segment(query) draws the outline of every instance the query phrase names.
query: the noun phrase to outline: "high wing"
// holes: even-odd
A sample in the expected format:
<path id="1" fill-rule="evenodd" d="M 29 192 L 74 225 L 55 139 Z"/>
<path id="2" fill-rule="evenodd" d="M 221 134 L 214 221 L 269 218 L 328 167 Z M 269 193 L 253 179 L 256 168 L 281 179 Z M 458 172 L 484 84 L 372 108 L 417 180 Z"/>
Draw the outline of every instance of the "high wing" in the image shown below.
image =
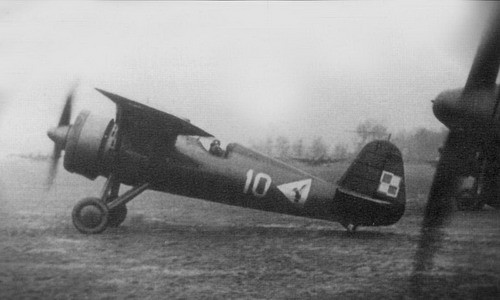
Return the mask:
<path id="1" fill-rule="evenodd" d="M 168 152 L 172 151 L 175 142 L 178 135 L 193 135 L 207 137 L 212 137 L 212 135 L 194 125 L 187 121 L 175 116 L 144 105 L 120 96 L 100 89 L 95 89 L 115 103 L 117 107 L 116 123 L 117 123 L 123 136 L 123 143 L 128 143 L 131 148 L 138 153 L 151 157 L 164 151 Z"/>

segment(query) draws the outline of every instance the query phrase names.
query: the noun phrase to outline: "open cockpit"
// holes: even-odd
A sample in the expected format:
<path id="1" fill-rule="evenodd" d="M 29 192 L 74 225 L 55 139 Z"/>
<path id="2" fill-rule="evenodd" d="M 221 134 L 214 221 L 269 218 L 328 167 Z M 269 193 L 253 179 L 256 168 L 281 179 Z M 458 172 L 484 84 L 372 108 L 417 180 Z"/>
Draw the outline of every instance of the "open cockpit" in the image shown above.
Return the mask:
<path id="1" fill-rule="evenodd" d="M 198 142 L 207 152 L 216 157 L 225 158 L 227 158 L 228 150 L 229 150 L 233 147 L 227 147 L 231 145 L 232 144 L 224 144 L 218 139 L 214 137 L 198 137 Z"/>

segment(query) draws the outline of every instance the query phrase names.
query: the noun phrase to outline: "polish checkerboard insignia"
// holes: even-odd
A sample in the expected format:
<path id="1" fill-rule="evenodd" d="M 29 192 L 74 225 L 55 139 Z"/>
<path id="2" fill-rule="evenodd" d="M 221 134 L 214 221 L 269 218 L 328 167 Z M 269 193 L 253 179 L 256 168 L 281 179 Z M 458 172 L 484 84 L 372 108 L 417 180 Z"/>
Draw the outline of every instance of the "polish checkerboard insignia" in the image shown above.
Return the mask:
<path id="1" fill-rule="evenodd" d="M 380 183 L 377 190 L 378 193 L 394 198 L 398 196 L 402 177 L 394 175 L 393 173 L 387 171 L 383 171 L 380 179 Z"/>
<path id="2" fill-rule="evenodd" d="M 276 187 L 286 196 L 288 200 L 295 204 L 303 205 L 307 199 L 311 186 L 312 179 L 305 179 L 307 180 L 302 180 L 294 182 L 283 184 Z"/>

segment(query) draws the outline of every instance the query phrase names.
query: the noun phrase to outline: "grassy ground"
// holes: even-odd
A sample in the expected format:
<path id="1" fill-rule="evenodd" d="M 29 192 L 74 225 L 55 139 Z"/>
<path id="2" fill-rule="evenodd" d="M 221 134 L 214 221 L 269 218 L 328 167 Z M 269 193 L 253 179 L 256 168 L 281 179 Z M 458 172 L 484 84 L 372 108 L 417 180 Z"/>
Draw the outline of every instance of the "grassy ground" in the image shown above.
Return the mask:
<path id="1" fill-rule="evenodd" d="M 406 169 L 408 208 L 402 220 L 393 226 L 361 229 L 356 235 L 348 235 L 339 224 L 225 206 L 187 198 L 148 191 L 129 204 L 129 215 L 122 227 L 106 230 L 102 235 L 88 236 L 80 234 L 71 225 L 70 211 L 78 199 L 99 193 L 103 180 L 92 182 L 61 170 L 55 188 L 48 193 L 44 193 L 43 184 L 46 168 L 43 164 L 26 161 L 0 162 L 0 299 L 40 298 L 49 299 L 81 298 L 86 299 L 138 298 L 145 299 L 208 299 L 231 298 L 275 299 L 390 298 L 463 298 L 500 299 L 500 220 L 498 211 L 488 209 L 478 212 L 456 212 L 446 228 L 442 248 L 436 252 L 433 271 L 426 274 L 423 283 L 416 292 L 411 292 L 410 279 L 425 199 L 433 172 L 432 167 L 407 165 Z M 340 165 L 312 169 L 315 174 L 326 178 L 337 178 L 347 167 Z"/>

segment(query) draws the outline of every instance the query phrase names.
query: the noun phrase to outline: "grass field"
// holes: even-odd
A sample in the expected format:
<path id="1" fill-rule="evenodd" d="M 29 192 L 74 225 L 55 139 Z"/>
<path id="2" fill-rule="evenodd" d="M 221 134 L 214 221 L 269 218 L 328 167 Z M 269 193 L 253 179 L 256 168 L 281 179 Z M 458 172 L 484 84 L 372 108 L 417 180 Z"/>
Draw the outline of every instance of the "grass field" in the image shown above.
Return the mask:
<path id="1" fill-rule="evenodd" d="M 130 203 L 128 218 L 120 228 L 106 230 L 102 235 L 84 236 L 72 227 L 70 214 L 73 206 L 80 198 L 99 194 L 103 179 L 93 182 L 61 170 L 54 188 L 48 193 L 44 192 L 43 183 L 47 169 L 43 163 L 20 160 L 0 162 L 0 299 L 40 298 L 45 299 L 135 299 L 318 299 L 457 298 L 500 299 L 500 212 L 491 209 L 475 212 L 456 212 L 446 228 L 442 248 L 436 251 L 434 267 L 416 293 L 410 291 L 410 278 L 426 196 L 434 170 L 431 166 L 406 165 L 407 193 L 408 197 L 407 210 L 401 221 L 393 226 L 361 229 L 356 235 L 349 235 L 339 224 L 225 206 L 193 199 L 148 191 Z M 310 169 L 313 173 L 332 180 L 342 175 L 346 165 Z"/>

